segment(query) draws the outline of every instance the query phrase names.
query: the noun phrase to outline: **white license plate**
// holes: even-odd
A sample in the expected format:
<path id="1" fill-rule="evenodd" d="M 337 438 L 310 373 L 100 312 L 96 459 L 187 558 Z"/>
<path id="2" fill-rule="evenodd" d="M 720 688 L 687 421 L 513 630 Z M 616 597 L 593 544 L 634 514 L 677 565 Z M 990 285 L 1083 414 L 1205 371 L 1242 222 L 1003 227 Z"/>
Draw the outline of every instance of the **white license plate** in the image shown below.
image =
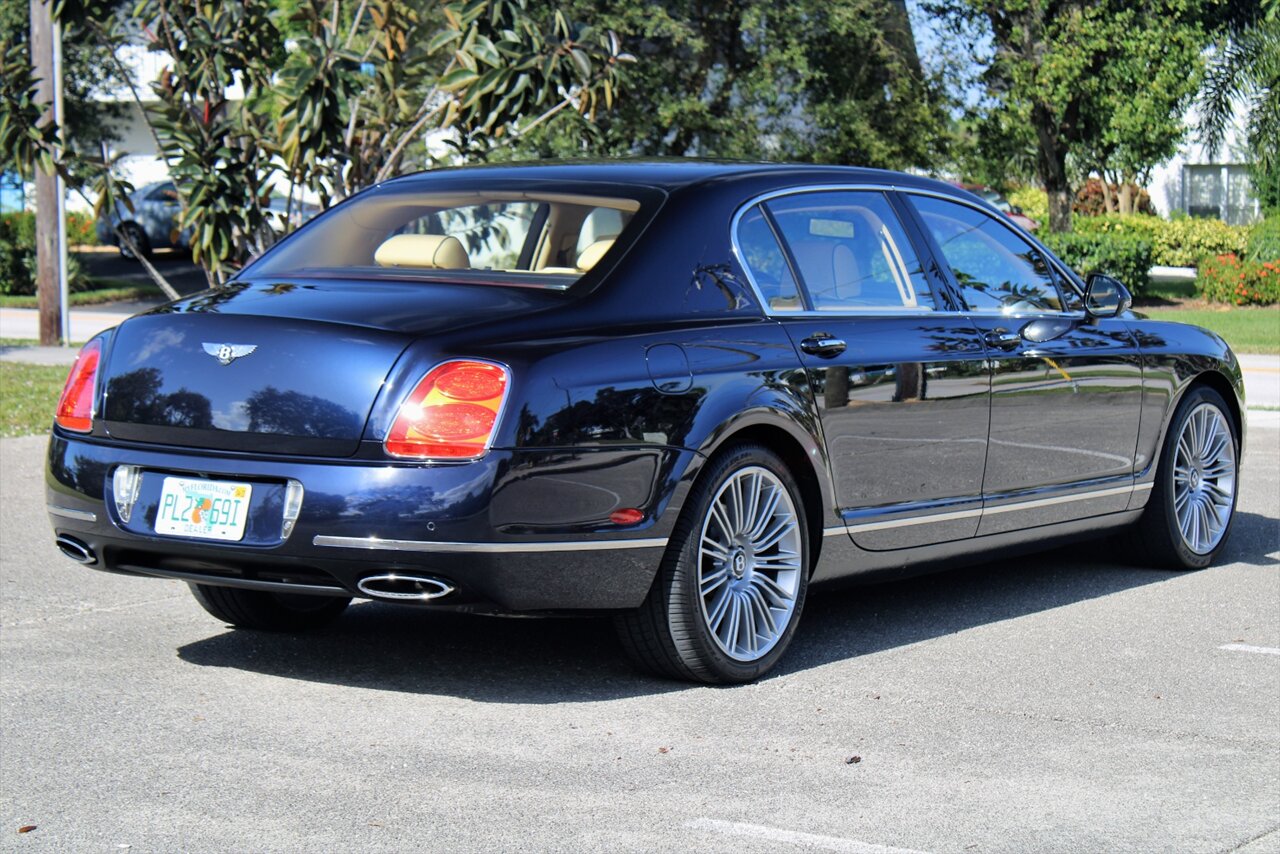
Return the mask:
<path id="1" fill-rule="evenodd" d="M 155 524 L 156 534 L 229 541 L 240 541 L 244 536 L 252 488 L 251 484 L 173 477 L 165 477 Z"/>

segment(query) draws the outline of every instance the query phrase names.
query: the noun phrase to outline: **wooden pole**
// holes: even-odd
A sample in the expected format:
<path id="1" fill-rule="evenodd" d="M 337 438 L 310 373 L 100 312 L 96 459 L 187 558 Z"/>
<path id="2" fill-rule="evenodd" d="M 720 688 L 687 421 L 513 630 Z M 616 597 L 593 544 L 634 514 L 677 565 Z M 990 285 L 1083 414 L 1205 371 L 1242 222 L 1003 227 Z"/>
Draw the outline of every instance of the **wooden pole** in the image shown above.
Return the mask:
<path id="1" fill-rule="evenodd" d="M 39 341 L 41 345 L 51 346 L 60 343 L 61 326 L 59 268 L 60 257 L 57 190 L 57 178 L 37 168 L 35 172 L 36 214 L 37 289 L 39 313 Z M 53 70 L 53 8 L 51 0 L 30 0 L 31 36 L 31 52 L 33 66 L 37 79 L 36 102 L 50 106 L 41 122 L 54 121 L 53 109 L 55 84 Z"/>

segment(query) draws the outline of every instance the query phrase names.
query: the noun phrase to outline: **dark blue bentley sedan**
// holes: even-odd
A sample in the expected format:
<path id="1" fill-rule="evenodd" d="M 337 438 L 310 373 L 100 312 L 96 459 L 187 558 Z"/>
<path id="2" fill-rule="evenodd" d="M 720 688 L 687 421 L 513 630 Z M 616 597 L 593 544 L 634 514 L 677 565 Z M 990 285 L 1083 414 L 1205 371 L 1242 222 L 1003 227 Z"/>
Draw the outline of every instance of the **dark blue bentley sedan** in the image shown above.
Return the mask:
<path id="1" fill-rule="evenodd" d="M 714 682 L 750 681 L 777 663 L 795 633 L 810 584 L 915 572 L 1102 534 L 1121 534 L 1139 559 L 1166 568 L 1209 565 L 1230 531 L 1244 434 L 1241 371 L 1220 338 L 1194 327 L 1139 319 L 1122 284 L 1101 275 L 1084 281 L 989 204 L 951 185 L 895 173 L 847 168 L 684 162 L 516 166 L 438 171 L 385 182 L 329 210 L 266 253 L 227 285 L 136 316 L 85 345 L 58 406 L 48 457 L 47 502 L 61 551 L 83 564 L 115 573 L 183 579 L 213 616 L 244 629 L 299 631 L 330 623 L 356 596 L 433 608 L 505 613 L 596 612 L 613 614 L 623 646 L 643 668 L 673 677 Z"/>

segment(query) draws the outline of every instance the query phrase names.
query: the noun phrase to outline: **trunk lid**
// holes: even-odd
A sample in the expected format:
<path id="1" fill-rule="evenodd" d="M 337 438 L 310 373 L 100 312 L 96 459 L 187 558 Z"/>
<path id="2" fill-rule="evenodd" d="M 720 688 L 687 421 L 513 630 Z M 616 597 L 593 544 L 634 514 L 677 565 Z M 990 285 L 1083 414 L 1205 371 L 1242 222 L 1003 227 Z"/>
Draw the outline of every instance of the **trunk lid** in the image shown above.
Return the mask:
<path id="1" fill-rule="evenodd" d="M 347 457 L 357 452 L 368 416 L 391 368 L 407 346 L 416 339 L 547 307 L 548 295 L 473 286 L 347 283 L 273 284 L 238 283 L 226 289 L 197 295 L 125 321 L 115 332 L 105 366 L 105 393 L 101 417 L 108 435 L 124 440 L 237 451 Z"/>

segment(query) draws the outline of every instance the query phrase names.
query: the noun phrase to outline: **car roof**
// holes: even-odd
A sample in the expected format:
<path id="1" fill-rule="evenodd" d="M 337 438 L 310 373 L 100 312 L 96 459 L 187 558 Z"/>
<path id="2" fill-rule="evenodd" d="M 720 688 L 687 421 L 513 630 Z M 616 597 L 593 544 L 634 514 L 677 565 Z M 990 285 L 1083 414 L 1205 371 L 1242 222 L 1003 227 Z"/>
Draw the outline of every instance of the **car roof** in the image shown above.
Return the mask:
<path id="1" fill-rule="evenodd" d="M 415 173 L 394 179 L 390 183 L 400 184 L 425 181 L 437 176 L 473 175 L 487 180 L 597 182 L 646 187 L 670 191 L 710 182 L 723 182 L 774 177 L 782 184 L 800 183 L 870 184 L 920 188 L 956 194 L 954 186 L 945 182 L 895 171 L 857 167 L 789 163 L 713 160 L 690 158 L 545 161 L 527 163 L 453 167 Z"/>

